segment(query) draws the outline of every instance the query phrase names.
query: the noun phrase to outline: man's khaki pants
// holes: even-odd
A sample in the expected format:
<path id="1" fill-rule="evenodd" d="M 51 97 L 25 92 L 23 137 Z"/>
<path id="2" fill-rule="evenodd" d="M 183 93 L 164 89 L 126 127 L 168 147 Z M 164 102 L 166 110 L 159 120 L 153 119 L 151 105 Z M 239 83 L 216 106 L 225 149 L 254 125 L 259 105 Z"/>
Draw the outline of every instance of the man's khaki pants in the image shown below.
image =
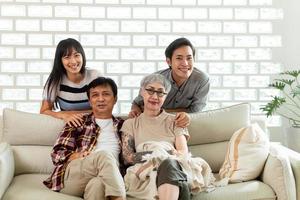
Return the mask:
<path id="1" fill-rule="evenodd" d="M 72 195 L 82 197 L 87 200 L 105 200 L 109 196 L 116 196 L 125 197 L 126 195 L 124 183 L 123 179 L 119 171 L 118 164 L 115 158 L 111 153 L 103 151 L 99 151 L 91 154 L 86 157 L 82 158 L 76 159 L 70 162 L 67 167 L 64 178 L 64 188 L 60 191 L 63 193 Z"/>

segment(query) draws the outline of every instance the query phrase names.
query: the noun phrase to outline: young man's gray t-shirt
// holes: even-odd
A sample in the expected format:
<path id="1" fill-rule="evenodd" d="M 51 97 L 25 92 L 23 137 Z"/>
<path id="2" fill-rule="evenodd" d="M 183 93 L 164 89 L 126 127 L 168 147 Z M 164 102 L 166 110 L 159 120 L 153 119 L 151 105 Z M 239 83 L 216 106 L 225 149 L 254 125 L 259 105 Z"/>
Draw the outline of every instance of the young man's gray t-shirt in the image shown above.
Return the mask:
<path id="1" fill-rule="evenodd" d="M 209 79 L 208 75 L 201 71 L 196 68 L 194 68 L 192 73 L 188 79 L 179 87 L 178 87 L 176 83 L 173 79 L 171 73 L 171 69 L 169 68 L 167 69 L 161 70 L 155 73 L 161 74 L 169 80 L 172 86 L 170 91 L 167 96 L 165 101 L 162 107 L 165 109 L 172 109 L 183 108 L 187 109 L 187 113 L 199 112 L 205 107 L 210 86 Z M 133 103 L 139 106 L 143 106 L 143 100 L 141 95 L 139 95 L 134 99 Z"/>

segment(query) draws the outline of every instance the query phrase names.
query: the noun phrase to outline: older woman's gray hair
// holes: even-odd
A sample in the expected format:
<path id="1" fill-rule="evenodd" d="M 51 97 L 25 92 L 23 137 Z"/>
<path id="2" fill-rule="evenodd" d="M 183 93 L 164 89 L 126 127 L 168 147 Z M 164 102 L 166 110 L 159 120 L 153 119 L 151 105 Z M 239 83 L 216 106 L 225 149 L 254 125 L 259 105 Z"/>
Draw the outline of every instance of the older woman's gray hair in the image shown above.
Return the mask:
<path id="1" fill-rule="evenodd" d="M 159 74 L 152 74 L 145 76 L 141 81 L 141 85 L 140 83 L 141 88 L 144 88 L 149 84 L 153 83 L 157 82 L 155 83 L 160 83 L 165 89 L 166 93 L 168 93 L 171 89 L 171 85 L 170 83 L 163 75 Z"/>

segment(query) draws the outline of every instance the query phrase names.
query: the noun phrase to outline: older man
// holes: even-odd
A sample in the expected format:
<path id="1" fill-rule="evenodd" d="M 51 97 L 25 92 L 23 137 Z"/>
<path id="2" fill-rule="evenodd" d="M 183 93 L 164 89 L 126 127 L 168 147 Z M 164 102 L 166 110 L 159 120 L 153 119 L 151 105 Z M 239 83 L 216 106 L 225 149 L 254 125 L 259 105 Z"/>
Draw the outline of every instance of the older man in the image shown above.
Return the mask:
<path id="1" fill-rule="evenodd" d="M 178 38 L 171 43 L 165 50 L 166 61 L 170 68 L 155 72 L 163 75 L 171 82 L 172 86 L 171 90 L 168 94 L 164 103 L 163 108 L 168 112 L 186 112 L 191 113 L 201 111 L 205 107 L 209 90 L 210 83 L 209 82 L 209 77 L 203 72 L 195 68 L 194 67 L 195 48 L 189 40 L 185 38 Z M 129 117 L 133 117 L 138 116 L 142 112 L 143 108 L 143 100 L 140 94 L 133 100 Z"/>
<path id="2" fill-rule="evenodd" d="M 71 125 L 66 125 L 59 135 L 57 140 L 53 148 L 51 155 L 55 168 L 52 175 L 43 183 L 49 188 L 55 191 L 59 191 L 63 193 L 83 197 L 88 200 L 95 200 L 110 199 L 119 200 L 126 199 L 126 194 L 123 179 L 119 169 L 123 162 L 120 156 L 121 146 L 120 135 L 120 131 L 123 121 L 122 119 L 116 118 L 112 115 L 112 111 L 117 99 L 117 87 L 115 83 L 111 78 L 99 77 L 91 82 L 88 86 L 87 95 L 92 108 L 92 113 L 84 115 L 83 119 L 83 123 L 80 127 L 75 127 Z"/>

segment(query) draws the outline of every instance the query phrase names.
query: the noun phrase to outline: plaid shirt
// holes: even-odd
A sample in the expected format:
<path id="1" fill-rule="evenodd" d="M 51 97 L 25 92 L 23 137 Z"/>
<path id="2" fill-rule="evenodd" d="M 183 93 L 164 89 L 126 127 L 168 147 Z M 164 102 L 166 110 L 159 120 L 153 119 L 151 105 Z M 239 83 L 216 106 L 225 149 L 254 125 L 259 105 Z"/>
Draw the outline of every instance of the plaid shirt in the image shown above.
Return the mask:
<path id="1" fill-rule="evenodd" d="M 81 126 L 77 127 L 66 125 L 60 133 L 53 148 L 51 155 L 52 161 L 55 166 L 54 170 L 49 178 L 43 182 L 47 187 L 55 191 L 59 191 L 65 186 L 63 185 L 64 179 L 64 174 L 68 164 L 68 160 L 71 155 L 76 152 L 88 151 L 92 152 L 97 144 L 97 139 L 100 133 L 100 127 L 96 124 L 94 114 L 88 114 L 83 117 L 84 121 Z M 121 134 L 120 130 L 124 121 L 120 118 L 113 118 L 113 125 L 115 129 L 119 139 L 120 150 L 121 148 Z M 120 156 L 119 156 L 121 172 L 123 172 L 122 166 L 124 166 L 123 163 L 124 163 L 120 152 Z"/>

